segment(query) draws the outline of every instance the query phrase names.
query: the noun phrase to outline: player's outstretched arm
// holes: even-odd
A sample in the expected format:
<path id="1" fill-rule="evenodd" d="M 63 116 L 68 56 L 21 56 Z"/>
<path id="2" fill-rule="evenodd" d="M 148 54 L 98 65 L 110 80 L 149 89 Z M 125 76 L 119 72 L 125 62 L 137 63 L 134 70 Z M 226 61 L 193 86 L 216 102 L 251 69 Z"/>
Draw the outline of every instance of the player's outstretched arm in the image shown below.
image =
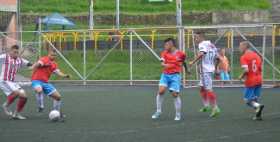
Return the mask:
<path id="1" fill-rule="evenodd" d="M 189 62 L 189 66 L 191 66 L 197 62 L 203 57 L 205 53 L 203 52 L 199 52 L 197 57 L 192 61 Z"/>
<path id="2" fill-rule="evenodd" d="M 22 65 L 26 67 L 29 67 L 29 69 L 32 69 L 33 64 L 31 64 L 33 63 L 23 58 L 21 58 L 22 62 Z"/>
<path id="3" fill-rule="evenodd" d="M 59 76 L 65 78 L 70 78 L 70 75 L 66 74 L 62 72 L 58 69 L 54 72 Z"/>

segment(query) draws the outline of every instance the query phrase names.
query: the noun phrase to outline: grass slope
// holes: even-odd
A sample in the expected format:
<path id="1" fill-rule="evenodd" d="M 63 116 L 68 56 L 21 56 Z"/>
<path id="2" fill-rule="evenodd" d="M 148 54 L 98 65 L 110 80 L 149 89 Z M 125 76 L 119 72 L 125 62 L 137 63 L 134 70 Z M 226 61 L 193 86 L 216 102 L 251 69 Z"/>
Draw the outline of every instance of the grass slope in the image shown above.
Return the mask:
<path id="1" fill-rule="evenodd" d="M 265 9 L 269 9 L 271 6 L 269 0 L 183 0 L 183 9 L 186 11 L 206 11 L 229 10 L 248 10 Z M 51 12 L 74 13 L 79 13 L 83 12 L 84 13 L 88 12 L 88 0 L 78 0 L 80 1 L 74 0 L 23 0 L 21 8 L 23 12 L 47 13 Z M 176 8 L 175 4 L 175 0 L 171 3 L 149 3 L 148 0 L 121 0 L 120 8 L 122 12 L 131 13 L 157 13 L 174 12 Z M 102 13 L 102 14 L 107 13 L 111 13 L 115 11 L 115 0 L 95 0 L 95 12 Z"/>

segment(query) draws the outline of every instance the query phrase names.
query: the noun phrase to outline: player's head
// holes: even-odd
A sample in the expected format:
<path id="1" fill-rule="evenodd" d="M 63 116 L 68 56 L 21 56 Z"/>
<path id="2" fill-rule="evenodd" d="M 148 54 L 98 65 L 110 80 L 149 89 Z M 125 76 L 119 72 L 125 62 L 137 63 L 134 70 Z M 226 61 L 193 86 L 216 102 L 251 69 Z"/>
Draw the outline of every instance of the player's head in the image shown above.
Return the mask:
<path id="1" fill-rule="evenodd" d="M 219 51 L 219 54 L 223 56 L 225 56 L 226 50 L 225 48 L 221 48 Z"/>
<path id="2" fill-rule="evenodd" d="M 205 40 L 205 33 L 201 31 L 197 31 L 199 32 L 196 32 L 194 36 L 196 44 L 198 44 L 203 41 Z"/>
<path id="3" fill-rule="evenodd" d="M 240 41 L 239 48 L 241 53 L 243 53 L 250 48 L 250 45 L 248 41 L 242 41 L 241 43 Z"/>
<path id="4" fill-rule="evenodd" d="M 51 49 L 50 49 L 48 53 L 48 55 L 51 60 L 55 60 L 57 55 L 56 51 Z"/>
<path id="5" fill-rule="evenodd" d="M 176 49 L 176 43 L 175 39 L 171 38 L 168 38 L 164 40 L 164 46 L 165 50 L 169 50 L 170 51 L 174 49 Z"/>
<path id="6" fill-rule="evenodd" d="M 12 47 L 11 45 L 10 52 L 9 53 L 12 58 L 17 58 L 19 55 L 19 46 L 17 45 L 13 45 Z"/>

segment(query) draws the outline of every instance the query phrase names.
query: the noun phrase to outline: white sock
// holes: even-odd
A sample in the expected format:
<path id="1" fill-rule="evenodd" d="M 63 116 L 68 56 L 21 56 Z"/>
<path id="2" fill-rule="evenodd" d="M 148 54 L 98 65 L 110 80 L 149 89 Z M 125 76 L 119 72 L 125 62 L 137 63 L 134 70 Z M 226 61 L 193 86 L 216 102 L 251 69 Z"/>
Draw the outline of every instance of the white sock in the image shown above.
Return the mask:
<path id="1" fill-rule="evenodd" d="M 38 93 L 37 95 L 36 93 L 36 97 L 37 103 L 40 108 L 44 108 L 44 97 L 42 93 Z"/>
<path id="2" fill-rule="evenodd" d="M 174 103 L 176 114 L 176 116 L 180 115 L 179 116 L 181 115 L 181 111 L 182 103 L 180 96 L 176 96 L 178 97 L 174 98 Z"/>
<path id="3" fill-rule="evenodd" d="M 205 107 L 209 107 L 210 105 L 209 101 L 207 101 L 203 99 L 202 101 L 203 103 L 204 108 Z"/>
<path id="4" fill-rule="evenodd" d="M 57 101 L 58 100 L 53 100 L 53 109 L 56 110 L 60 111 L 61 105 L 62 104 L 61 100 Z"/>
<path id="5" fill-rule="evenodd" d="M 159 93 L 156 97 L 156 98 L 157 112 L 161 113 L 162 111 L 162 104 L 164 99 L 163 95 L 159 95 Z"/>
<path id="6" fill-rule="evenodd" d="M 256 108 L 260 107 L 260 104 L 254 101 L 251 102 L 251 103 L 254 108 Z"/>

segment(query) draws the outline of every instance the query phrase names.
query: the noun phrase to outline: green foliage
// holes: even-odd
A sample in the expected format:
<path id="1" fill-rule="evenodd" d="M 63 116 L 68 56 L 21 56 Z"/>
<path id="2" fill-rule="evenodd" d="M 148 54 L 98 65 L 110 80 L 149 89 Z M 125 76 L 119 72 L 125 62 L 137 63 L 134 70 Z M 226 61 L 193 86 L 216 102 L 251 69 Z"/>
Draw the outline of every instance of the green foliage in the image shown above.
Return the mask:
<path id="1" fill-rule="evenodd" d="M 271 3 L 267 0 L 183 0 L 183 5 L 184 11 L 206 11 L 229 10 L 249 10 L 264 9 L 268 9 L 271 7 Z M 45 13 L 54 12 L 69 13 L 67 14 L 74 13 L 88 13 L 88 0 L 24 0 L 22 3 L 22 11 L 24 12 Z M 131 13 L 163 13 L 174 12 L 176 8 L 175 4 L 175 0 L 171 3 L 149 3 L 148 0 L 120 0 L 121 2 L 120 7 L 122 12 Z M 94 6 L 95 12 L 100 13 L 114 14 L 112 13 L 115 12 L 115 0 L 95 0 L 95 4 Z"/>

